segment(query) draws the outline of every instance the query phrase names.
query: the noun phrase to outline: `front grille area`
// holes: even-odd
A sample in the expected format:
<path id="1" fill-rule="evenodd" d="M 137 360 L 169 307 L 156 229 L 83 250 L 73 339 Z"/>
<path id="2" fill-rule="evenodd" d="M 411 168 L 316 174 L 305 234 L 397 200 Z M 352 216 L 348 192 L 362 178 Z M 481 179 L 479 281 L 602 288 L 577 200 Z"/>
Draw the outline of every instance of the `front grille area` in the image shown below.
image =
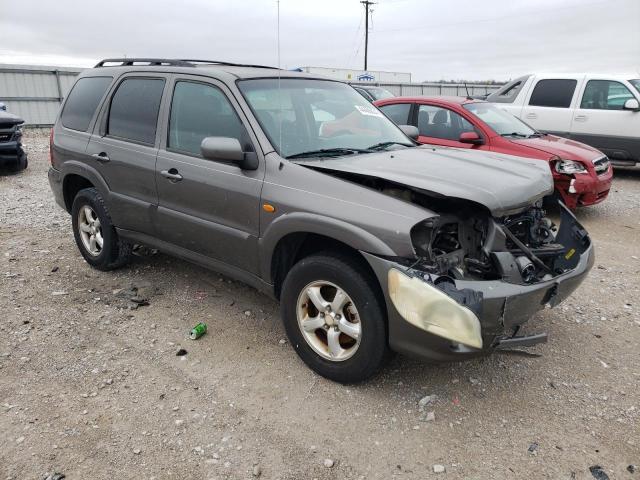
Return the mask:
<path id="1" fill-rule="evenodd" d="M 0 133 L 0 142 L 6 142 L 10 141 L 12 137 L 12 133 Z"/>
<path id="2" fill-rule="evenodd" d="M 597 175 L 601 175 L 606 173 L 610 167 L 610 163 L 609 160 L 606 156 L 601 158 L 594 161 L 594 167 Z"/>

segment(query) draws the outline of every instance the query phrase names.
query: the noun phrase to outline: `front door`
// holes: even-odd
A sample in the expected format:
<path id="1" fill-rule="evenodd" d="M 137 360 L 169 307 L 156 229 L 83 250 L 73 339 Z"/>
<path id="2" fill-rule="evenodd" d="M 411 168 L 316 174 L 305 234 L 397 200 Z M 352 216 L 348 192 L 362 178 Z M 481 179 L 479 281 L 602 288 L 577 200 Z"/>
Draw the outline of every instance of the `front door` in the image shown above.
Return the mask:
<path id="1" fill-rule="evenodd" d="M 626 100 L 636 98 L 628 86 L 618 81 L 608 80 L 589 80 L 585 85 L 579 106 L 574 112 L 571 138 L 584 142 L 601 150 L 614 160 L 625 160 L 640 159 L 640 112 L 623 109 Z"/>
<path id="2" fill-rule="evenodd" d="M 234 164 L 202 158 L 200 151 L 201 142 L 206 137 L 213 136 L 238 138 L 245 151 L 253 151 L 257 142 L 246 126 L 246 119 L 225 85 L 214 80 L 204 80 L 200 77 L 180 76 L 173 80 L 168 122 L 157 160 L 156 177 L 159 198 L 158 221 L 159 236 L 163 240 L 185 249 L 242 270 L 254 273 L 258 272 L 257 244 L 259 232 L 260 197 L 264 175 L 264 162 L 261 157 L 258 170 L 243 170 Z"/>
<path id="3" fill-rule="evenodd" d="M 476 130 L 472 124 L 459 114 L 449 109 L 433 105 L 419 104 L 417 112 L 417 126 L 419 133 L 418 142 L 422 143 L 440 145 L 461 148 L 471 148 L 476 146 L 471 144 L 459 142 L 460 135 L 465 132 L 471 132 L 475 131 L 482 136 L 480 132 Z"/>
<path id="4" fill-rule="evenodd" d="M 169 76 L 132 74 L 125 77 L 114 88 L 110 99 L 103 107 L 101 116 L 87 147 L 87 153 L 92 165 L 106 181 L 110 192 L 108 201 L 111 215 L 115 225 L 124 229 L 154 235 L 153 217 L 157 201 L 155 166 L 158 149 L 157 132 L 160 105 Z"/>

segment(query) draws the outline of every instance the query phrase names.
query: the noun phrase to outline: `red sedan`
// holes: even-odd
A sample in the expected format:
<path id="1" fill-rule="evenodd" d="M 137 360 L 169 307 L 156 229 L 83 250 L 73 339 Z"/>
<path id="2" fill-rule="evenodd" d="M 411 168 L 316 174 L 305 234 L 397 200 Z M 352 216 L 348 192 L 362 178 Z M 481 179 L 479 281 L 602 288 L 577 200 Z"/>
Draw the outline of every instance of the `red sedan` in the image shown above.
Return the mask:
<path id="1" fill-rule="evenodd" d="M 479 149 L 548 161 L 554 178 L 556 192 L 569 208 L 591 205 L 601 202 L 607 197 L 611 186 L 613 172 L 608 159 L 602 152 L 585 144 L 571 140 L 538 132 L 514 116 L 494 105 L 486 102 L 462 97 L 395 97 L 374 102 L 384 113 L 398 125 L 415 125 L 419 131 L 418 142 L 451 147 Z"/>

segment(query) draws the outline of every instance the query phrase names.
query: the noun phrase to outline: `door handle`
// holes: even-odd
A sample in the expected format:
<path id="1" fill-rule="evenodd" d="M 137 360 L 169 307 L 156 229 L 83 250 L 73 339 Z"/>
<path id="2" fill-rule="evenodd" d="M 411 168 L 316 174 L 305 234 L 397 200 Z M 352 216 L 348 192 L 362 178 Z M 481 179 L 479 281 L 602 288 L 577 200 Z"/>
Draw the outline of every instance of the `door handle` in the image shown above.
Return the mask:
<path id="1" fill-rule="evenodd" d="M 576 115 L 574 119 L 579 122 L 583 122 L 587 121 L 587 116 L 585 115 Z"/>
<path id="2" fill-rule="evenodd" d="M 101 153 L 95 153 L 91 155 L 94 158 L 101 162 L 106 162 L 110 161 L 110 159 L 108 155 L 104 152 L 99 152 Z"/>
<path id="3" fill-rule="evenodd" d="M 163 177 L 168 179 L 173 182 L 181 181 L 183 178 L 183 176 L 179 174 L 177 169 L 173 168 L 172 168 L 168 170 L 163 170 L 160 172 Z"/>
<path id="4" fill-rule="evenodd" d="M 537 118 L 537 114 L 533 113 L 529 113 L 525 115 L 526 118 L 531 119 L 535 119 Z"/>

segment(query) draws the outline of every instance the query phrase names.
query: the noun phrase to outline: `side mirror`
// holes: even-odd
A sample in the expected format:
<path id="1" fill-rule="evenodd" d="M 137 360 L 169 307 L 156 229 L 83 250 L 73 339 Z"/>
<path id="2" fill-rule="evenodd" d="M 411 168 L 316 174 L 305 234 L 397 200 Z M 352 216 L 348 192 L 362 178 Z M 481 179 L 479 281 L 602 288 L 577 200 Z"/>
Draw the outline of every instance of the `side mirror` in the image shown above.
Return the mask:
<path id="1" fill-rule="evenodd" d="M 474 131 L 467 131 L 469 132 L 464 132 L 460 134 L 459 141 L 461 143 L 477 145 L 481 145 L 484 144 L 484 140 L 480 137 L 478 133 Z"/>
<path id="2" fill-rule="evenodd" d="M 201 143 L 201 154 L 206 159 L 218 161 L 224 161 L 236 164 L 243 170 L 256 170 L 258 167 L 258 159 L 255 152 L 244 152 L 238 139 L 229 137 L 205 137 Z"/>
<path id="3" fill-rule="evenodd" d="M 628 99 L 624 104 L 623 109 L 626 110 L 636 111 L 640 111 L 640 104 L 638 100 L 634 98 L 630 99 Z"/>
<path id="4" fill-rule="evenodd" d="M 400 130 L 408 137 L 412 139 L 413 140 L 417 140 L 419 135 L 419 131 L 417 127 L 410 125 L 399 125 Z"/>

